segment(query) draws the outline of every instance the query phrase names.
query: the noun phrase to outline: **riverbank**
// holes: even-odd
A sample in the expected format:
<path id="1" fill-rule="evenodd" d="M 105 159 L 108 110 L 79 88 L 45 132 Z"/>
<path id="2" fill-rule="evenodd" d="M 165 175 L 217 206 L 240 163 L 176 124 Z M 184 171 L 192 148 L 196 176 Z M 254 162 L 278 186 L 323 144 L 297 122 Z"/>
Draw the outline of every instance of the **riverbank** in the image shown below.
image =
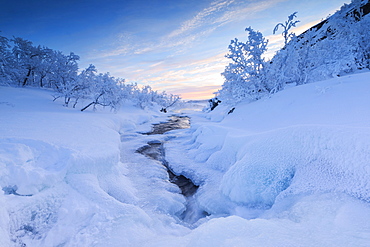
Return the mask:
<path id="1" fill-rule="evenodd" d="M 115 114 L 104 111 L 82 113 L 53 102 L 48 90 L 0 87 L 0 184 L 4 193 L 0 193 L 0 246 L 9 246 L 224 246 L 368 246 L 370 226 L 369 186 L 370 118 L 368 111 L 370 89 L 368 81 L 369 73 L 363 73 L 287 89 L 271 97 L 249 104 L 238 104 L 231 114 L 228 107 L 221 104 L 213 111 L 208 113 L 186 111 L 186 115 L 191 117 L 191 128 L 175 130 L 162 134 L 142 135 L 151 131 L 152 125 L 166 121 L 169 116 L 156 109 L 143 110 L 127 105 Z M 191 203 L 209 214 L 190 226 L 182 220 L 182 213 L 186 211 L 187 201 L 178 186 L 170 182 L 167 170 L 161 163 L 135 151 L 150 143 L 163 143 L 165 159 L 173 173 L 189 177 L 199 188 L 191 198 Z"/>

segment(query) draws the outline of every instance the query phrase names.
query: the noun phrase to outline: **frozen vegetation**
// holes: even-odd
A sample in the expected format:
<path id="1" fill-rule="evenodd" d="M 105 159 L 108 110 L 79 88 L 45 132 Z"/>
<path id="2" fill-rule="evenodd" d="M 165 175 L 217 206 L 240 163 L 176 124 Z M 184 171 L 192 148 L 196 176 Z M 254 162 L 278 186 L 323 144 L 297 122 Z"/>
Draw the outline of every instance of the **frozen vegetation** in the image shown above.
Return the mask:
<path id="1" fill-rule="evenodd" d="M 268 48 L 268 42 L 259 31 L 255 31 L 250 27 L 246 29 L 248 36 L 245 42 L 234 39 L 229 46 L 229 53 L 225 56 L 231 60 L 223 73 L 225 81 L 217 96 L 230 104 L 242 101 L 254 101 L 282 90 L 291 85 L 300 85 L 327 79 L 370 68 L 370 46 L 369 42 L 370 36 L 370 1 L 354 0 L 350 5 L 344 4 L 338 12 L 297 36 L 289 30 L 298 23 L 296 12 L 289 16 L 286 22 L 277 24 L 273 32 L 278 32 L 281 28 L 285 43 L 284 47 L 276 53 L 272 59 L 266 61 L 264 54 Z"/>
<path id="2" fill-rule="evenodd" d="M 259 57 L 249 57 L 247 70 L 241 70 L 238 63 L 230 64 L 225 70 L 225 83 L 212 110 L 202 111 L 207 102 L 176 102 L 179 97 L 155 92 L 149 87 L 139 88 L 134 84 L 127 85 L 107 74 L 97 74 L 93 66 L 78 73 L 73 64 L 72 70 L 56 70 L 41 79 L 42 69 L 33 56 L 29 56 L 29 63 L 15 65 L 6 39 L 2 39 L 3 44 L 1 61 L 0 112 L 0 194 L 0 246 L 31 247 L 57 246 L 61 247 L 102 246 L 231 246 L 281 247 L 292 246 L 366 247 L 370 245 L 370 83 L 368 50 L 361 50 L 351 58 L 344 52 L 349 46 L 339 46 L 344 57 L 338 64 L 326 59 L 311 60 L 325 47 L 344 38 L 337 32 L 329 32 L 332 36 L 319 36 L 331 26 L 332 21 L 324 21 L 320 28 L 316 28 L 316 42 L 311 32 L 309 50 L 297 47 L 296 39 L 303 40 L 308 36 L 295 37 L 287 33 L 286 45 L 267 66 Z M 351 25 L 358 26 L 368 22 L 368 2 L 355 1 L 330 18 L 338 21 L 349 12 L 355 20 Z M 165 131 L 152 125 L 167 121 L 170 115 L 190 116 L 190 127 L 180 124 L 184 129 Z M 298 61 L 292 58 L 287 60 L 305 62 L 301 55 L 305 53 L 311 62 L 295 67 L 290 63 L 281 63 L 280 57 L 298 56 Z M 182 176 L 188 178 L 194 185 L 189 193 L 172 182 Z M 257 40 L 263 49 L 265 42 L 258 32 L 248 27 L 250 42 Z M 260 81 L 279 67 L 282 73 L 262 85 Z M 231 46 L 235 51 L 246 48 L 235 39 Z M 359 41 L 361 37 L 368 38 L 367 34 L 359 32 L 350 39 Z M 77 57 L 56 53 L 61 60 Z M 22 43 L 36 49 L 32 44 L 14 39 L 15 44 Z M 228 54 L 238 62 L 240 57 Z M 66 75 L 71 75 L 70 80 L 63 81 Z M 170 126 L 179 119 L 174 117 Z M 231 68 L 239 68 L 230 73 Z"/>
<path id="3" fill-rule="evenodd" d="M 14 37 L 10 39 L 6 37 L 0 36 L 0 85 L 24 87 L 28 86 L 44 88 L 52 90 L 53 100 L 62 99 L 61 103 L 67 107 L 78 107 L 82 111 L 91 108 L 95 110 L 102 107 L 109 108 L 114 111 L 118 109 L 124 102 L 128 101 L 133 102 L 135 106 L 143 108 L 151 106 L 154 104 L 162 106 L 163 110 L 177 102 L 180 98 L 179 96 L 155 91 L 149 86 L 140 87 L 135 83 L 125 83 L 124 79 L 112 77 L 108 72 L 104 73 L 99 73 L 94 65 L 90 64 L 88 68 L 79 71 L 78 62 L 80 57 L 72 52 L 66 55 L 59 51 L 53 50 L 49 48 L 40 46 L 35 46 L 32 42 L 19 37 Z"/>

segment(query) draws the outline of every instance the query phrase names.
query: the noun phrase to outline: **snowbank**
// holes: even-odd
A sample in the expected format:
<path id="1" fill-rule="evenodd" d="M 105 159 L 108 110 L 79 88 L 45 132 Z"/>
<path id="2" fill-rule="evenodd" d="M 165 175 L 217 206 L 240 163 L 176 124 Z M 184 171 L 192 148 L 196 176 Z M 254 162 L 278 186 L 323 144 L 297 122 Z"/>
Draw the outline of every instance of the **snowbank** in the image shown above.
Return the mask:
<path id="1" fill-rule="evenodd" d="M 363 246 L 370 243 L 370 235 L 365 234 L 370 227 L 370 153 L 370 116 L 367 112 L 370 104 L 370 73 L 362 73 L 287 89 L 269 98 L 248 104 L 239 103 L 233 113 L 227 115 L 226 107 L 217 108 L 204 119 L 198 114 L 193 116 L 191 129 L 182 131 L 182 135 L 166 145 L 167 159 L 175 171 L 189 176 L 201 186 L 196 198 L 200 206 L 214 216 L 237 215 L 247 219 L 259 219 L 244 221 L 238 218 L 214 219 L 196 229 L 204 234 L 214 234 L 216 240 L 224 225 L 242 224 L 246 233 L 251 230 L 248 226 L 257 231 L 255 236 L 237 236 L 230 242 L 224 242 L 225 246 L 244 246 L 237 241 L 245 240 L 252 246 L 348 246 L 352 245 Z M 271 236 L 270 241 L 259 237 L 267 233 Z M 313 239 L 311 245 L 304 240 L 305 236 Z M 289 240 L 273 234 L 289 235 Z M 356 221 L 364 223 L 360 227 Z M 217 227 L 213 232 L 209 227 Z"/>
<path id="2" fill-rule="evenodd" d="M 0 193 L 0 246 L 108 246 L 136 246 L 157 235 L 162 231 L 166 234 L 172 234 L 173 229 L 180 228 L 179 232 L 188 230 L 182 226 L 170 227 L 177 222 L 172 216 L 184 209 L 184 200 L 170 183 L 165 181 L 166 171 L 158 164 L 144 168 L 140 164 L 149 162 L 139 155 L 135 156 L 132 147 L 146 142 L 137 138 L 130 139 L 126 137 L 140 131 L 150 130 L 151 123 L 167 117 L 148 110 L 144 111 L 127 104 L 116 114 L 103 110 L 96 112 L 81 112 L 76 109 L 63 107 L 60 102 L 52 102 L 51 91 L 39 89 L 0 87 L 0 185 L 4 193 Z M 154 180 L 160 184 L 152 189 Z"/>

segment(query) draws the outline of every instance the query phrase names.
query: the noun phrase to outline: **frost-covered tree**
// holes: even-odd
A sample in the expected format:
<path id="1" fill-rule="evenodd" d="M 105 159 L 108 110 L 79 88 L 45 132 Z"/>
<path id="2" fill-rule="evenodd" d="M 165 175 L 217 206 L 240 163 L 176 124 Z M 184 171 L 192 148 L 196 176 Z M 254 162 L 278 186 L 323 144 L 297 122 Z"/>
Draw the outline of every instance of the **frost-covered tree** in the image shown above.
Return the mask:
<path id="1" fill-rule="evenodd" d="M 67 107 L 71 99 L 75 97 L 76 91 L 79 90 L 77 77 L 78 73 L 78 64 L 79 56 L 72 52 L 67 56 L 59 52 L 54 52 L 55 60 L 53 66 L 53 70 L 52 77 L 50 78 L 52 86 L 60 96 L 64 97 L 64 103 Z"/>
<path id="2" fill-rule="evenodd" d="M 285 45 L 288 43 L 289 39 L 293 37 L 295 35 L 289 30 L 293 27 L 295 27 L 298 22 L 301 22 L 298 20 L 293 21 L 295 20 L 293 19 L 297 17 L 297 15 L 296 17 L 297 12 L 294 12 L 294 13 L 288 16 L 288 20 L 283 23 L 278 23 L 275 27 L 273 31 L 273 35 L 274 34 L 278 31 L 279 27 L 282 27 L 283 31 L 282 30 L 282 35 L 284 38 L 284 43 Z"/>
<path id="3" fill-rule="evenodd" d="M 36 69 L 39 67 L 42 60 L 42 56 L 44 55 L 44 51 L 41 46 L 36 46 L 38 47 L 33 46 L 32 42 L 18 37 L 14 37 L 11 41 L 12 41 L 14 45 L 12 51 L 13 53 L 13 57 L 11 69 L 11 74 L 14 80 L 18 82 L 20 86 L 25 86 L 29 84 L 33 85 L 33 80 L 35 73 Z"/>
<path id="4" fill-rule="evenodd" d="M 148 106 L 158 105 L 164 108 L 171 106 L 177 102 L 180 98 L 179 96 L 155 91 L 149 86 L 139 87 L 135 84 L 125 84 L 123 79 L 115 78 L 106 73 L 102 73 L 98 74 L 95 66 L 91 65 L 86 69 L 78 73 L 78 64 L 79 56 L 72 52 L 66 55 L 61 52 L 50 49 L 46 47 L 34 46 L 32 42 L 21 38 L 14 37 L 10 39 L 0 36 L 0 83 L 4 85 L 19 86 L 23 86 L 44 87 L 53 89 L 54 100 L 63 99 L 63 103 L 67 107 L 73 103 L 74 108 L 81 98 L 89 103 L 82 108 L 82 112 L 92 106 L 95 110 L 97 106 L 107 106 L 115 110 L 124 101 L 132 102 L 138 106 L 144 108 Z"/>
<path id="5" fill-rule="evenodd" d="M 155 91 L 148 85 L 140 87 L 135 83 L 129 84 L 122 84 L 122 99 L 126 101 L 131 101 L 137 106 L 143 109 L 148 107 L 152 107 L 156 105 L 161 107 L 163 112 L 165 112 L 164 109 L 171 107 L 177 103 L 180 102 L 181 98 L 179 95 L 167 94 L 169 93 Z"/>
<path id="6" fill-rule="evenodd" d="M 248 39 L 245 45 L 244 46 L 246 52 L 249 56 L 247 61 L 248 63 L 248 71 L 247 71 L 250 76 L 256 76 L 260 75 L 265 63 L 263 56 L 267 49 L 268 42 L 259 31 L 256 31 L 249 27 L 244 30 L 249 32 Z"/>
<path id="7" fill-rule="evenodd" d="M 55 62 L 56 62 L 54 53 L 56 52 L 51 49 L 43 47 L 43 51 L 40 62 L 38 65 L 35 69 L 34 77 L 35 85 L 37 85 L 40 87 L 45 87 L 49 88 L 51 87 L 51 83 L 50 81 L 53 76 L 55 68 Z"/>
<path id="8" fill-rule="evenodd" d="M 269 64 L 266 69 L 266 73 L 270 79 L 266 79 L 266 83 L 270 93 L 273 93 L 282 90 L 286 84 L 291 82 L 296 81 L 296 76 L 301 77 L 302 74 L 298 68 L 299 60 L 299 56 L 297 52 L 295 47 L 288 46 L 288 43 L 291 39 L 293 44 L 297 40 L 295 34 L 290 31 L 292 27 L 295 27 L 299 20 L 295 20 L 297 12 L 295 12 L 288 16 L 288 20 L 283 23 L 279 23 L 274 27 L 273 34 L 274 34 L 278 31 L 280 27 L 283 29 L 282 34 L 284 38 L 284 48 L 277 52 L 274 58 L 279 58 L 277 59 L 273 59 Z M 270 77 L 273 76 L 273 78 Z"/>
<path id="9" fill-rule="evenodd" d="M 9 41 L 6 37 L 0 36 L 0 84 L 4 83 L 5 84 L 10 84 L 6 81 L 8 80 L 8 76 L 7 71 L 8 61 L 11 56 L 9 49 L 10 48 Z"/>
<path id="10" fill-rule="evenodd" d="M 73 104 L 73 108 L 75 108 L 80 98 L 86 99 L 89 98 L 91 91 L 92 86 L 96 81 L 97 76 L 96 75 L 97 70 L 96 70 L 95 66 L 91 64 L 89 67 L 84 70 L 73 80 L 69 83 L 64 86 L 64 90 L 60 92 L 59 92 L 55 95 L 55 99 L 56 99 L 62 96 L 64 97 L 64 106 L 68 106 L 70 101 L 73 99 L 74 103 Z"/>
<path id="11" fill-rule="evenodd" d="M 262 60 L 260 69 L 250 66 L 249 60 L 258 61 L 257 57 L 262 53 L 253 58 L 246 51 L 249 43 L 244 44 L 236 39 L 230 44 L 228 58 L 232 59 L 231 63 L 227 66 L 223 74 L 225 81 L 217 96 L 227 101 L 239 101 L 246 98 L 253 100 L 260 97 L 256 92 L 265 92 L 274 93 L 284 89 L 286 84 L 299 85 L 353 73 L 359 70 L 370 69 L 370 2 L 366 0 L 353 0 L 351 4 L 344 4 L 339 11 L 298 36 L 291 33 L 290 29 L 296 25 L 296 12 L 289 16 L 287 22 L 277 24 L 274 29 L 274 33 L 283 28 L 282 34 L 284 38 L 284 47 L 276 53 L 274 57 L 266 63 Z"/>
<path id="12" fill-rule="evenodd" d="M 92 101 L 80 110 L 83 111 L 92 106 L 95 110 L 98 105 L 105 107 L 111 107 L 111 109 L 117 109 L 120 103 L 122 98 L 121 87 L 122 82 L 109 75 L 110 73 L 100 74 L 96 76 L 94 81 L 90 85 L 90 97 L 89 97 Z"/>
<path id="13" fill-rule="evenodd" d="M 370 28 L 370 18 L 367 14 L 370 7 L 369 1 L 354 1 L 350 5 L 346 4 L 335 14 L 296 37 L 292 37 L 286 46 L 276 53 L 266 68 L 266 72 L 270 78 L 274 78 L 274 80 L 268 80 L 276 85 L 275 91 L 279 91 L 283 89 L 285 84 L 293 83 L 298 85 L 339 76 L 354 72 L 360 69 L 366 69 L 370 68 L 369 64 L 370 52 L 369 36 Z"/>
<path id="14" fill-rule="evenodd" d="M 222 74 L 226 78 L 222 88 L 218 93 L 218 97 L 227 101 L 239 101 L 248 97 L 251 100 L 255 100 L 261 97 L 268 90 L 264 81 L 264 74 L 263 70 L 265 65 L 263 55 L 267 48 L 268 42 L 259 31 L 256 31 L 249 27 L 245 29 L 248 31 L 248 38 L 245 44 L 237 39 L 232 40 L 229 46 L 229 53 L 225 56 L 232 60 Z"/>
<path id="15" fill-rule="evenodd" d="M 270 94 L 280 91 L 284 89 L 286 84 L 293 83 L 297 83 L 297 81 L 304 80 L 305 76 L 304 71 L 300 65 L 301 59 L 300 55 L 296 48 L 297 47 L 287 45 L 276 53 L 273 59 L 268 62 L 265 68 L 265 82 Z M 292 41 L 296 41 L 296 37 L 292 37 Z"/>

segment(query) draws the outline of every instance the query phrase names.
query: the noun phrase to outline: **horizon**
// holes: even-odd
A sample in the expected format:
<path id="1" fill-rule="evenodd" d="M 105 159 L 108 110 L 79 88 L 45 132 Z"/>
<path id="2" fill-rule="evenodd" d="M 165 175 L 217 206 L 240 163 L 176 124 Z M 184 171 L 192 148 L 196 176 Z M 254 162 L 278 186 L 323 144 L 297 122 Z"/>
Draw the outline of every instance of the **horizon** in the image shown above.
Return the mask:
<path id="1" fill-rule="evenodd" d="M 272 36 L 272 30 L 277 23 L 286 21 L 288 15 L 297 11 L 298 26 L 291 31 L 299 34 L 341 8 L 345 2 L 337 0 L 301 2 L 290 0 L 266 0 L 260 1 L 234 0 L 203 1 L 185 0 L 168 3 L 164 0 L 150 1 L 107 1 L 97 0 L 92 2 L 71 0 L 60 2 L 40 0 L 30 2 L 26 0 L 17 0 L 4 3 L 0 11 L 0 35 L 8 37 L 15 36 L 29 40 L 35 45 L 41 45 L 66 53 L 73 52 L 80 56 L 79 67 L 83 69 L 94 63 L 100 73 L 108 72 L 113 76 L 123 78 L 129 83 L 136 82 L 140 85 L 150 85 L 153 89 L 179 95 L 186 100 L 205 100 L 213 97 L 213 93 L 220 89 L 223 82 L 221 74 L 229 61 L 225 57 L 231 40 L 235 38 L 245 42 L 247 35 L 244 29 L 249 26 L 261 32 L 269 41 L 266 57 L 271 58 L 276 51 L 282 47 L 283 39 L 280 33 Z"/>

